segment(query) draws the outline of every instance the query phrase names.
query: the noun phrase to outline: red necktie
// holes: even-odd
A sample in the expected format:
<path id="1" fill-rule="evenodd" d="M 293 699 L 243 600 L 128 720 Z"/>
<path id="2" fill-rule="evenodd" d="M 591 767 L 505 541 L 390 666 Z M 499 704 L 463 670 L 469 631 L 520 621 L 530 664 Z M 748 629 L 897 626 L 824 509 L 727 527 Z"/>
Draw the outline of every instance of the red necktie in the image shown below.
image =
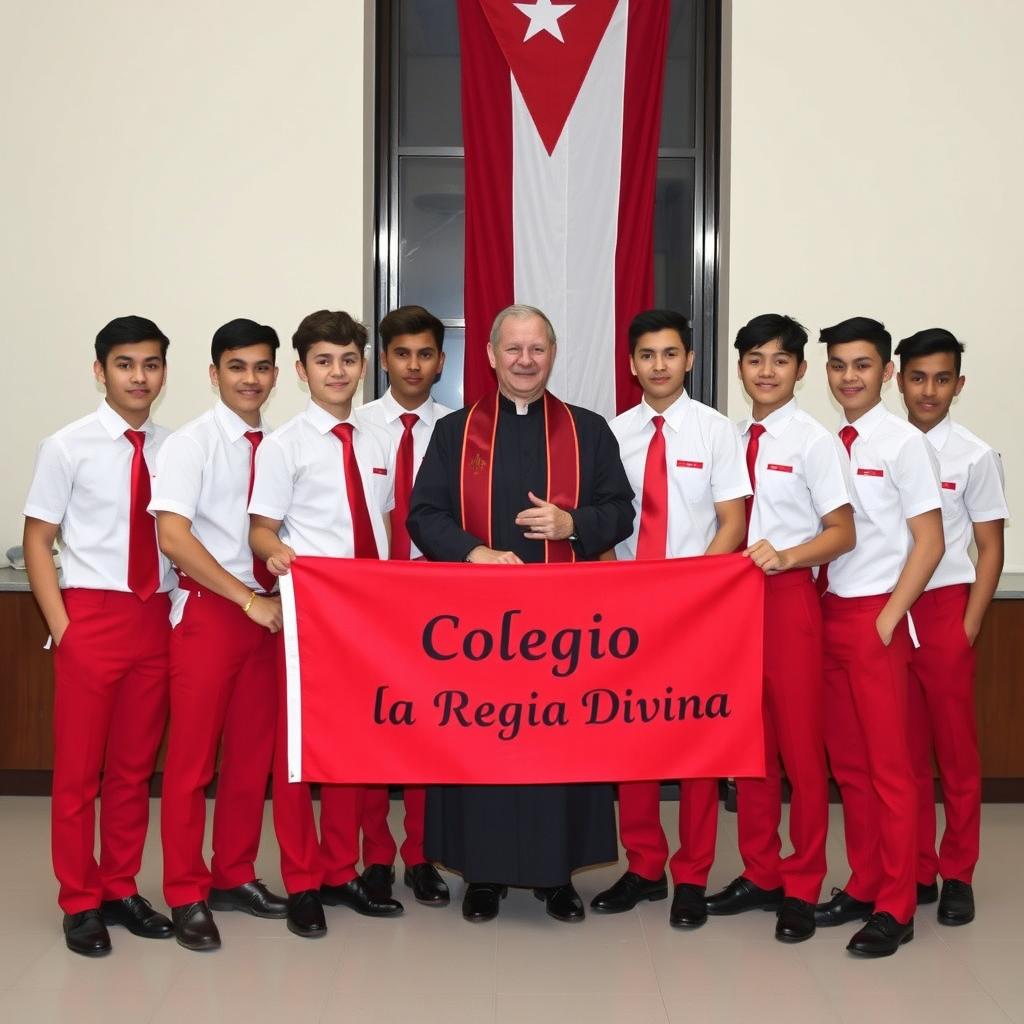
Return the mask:
<path id="1" fill-rule="evenodd" d="M 856 428 L 851 425 L 846 425 L 840 430 L 839 435 L 847 452 L 848 456 L 852 457 L 852 444 L 858 436 Z"/>
<path id="2" fill-rule="evenodd" d="M 665 439 L 663 433 L 664 417 L 656 414 L 651 421 L 654 426 L 654 433 L 650 441 L 646 457 L 641 508 L 641 514 L 636 553 L 636 559 L 665 559 L 667 550 L 668 516 L 668 487 Z"/>
<path id="3" fill-rule="evenodd" d="M 134 448 L 131 467 L 128 567 L 127 581 L 130 590 L 143 601 L 148 600 L 156 591 L 159 585 L 159 557 L 157 548 L 155 519 L 147 511 L 151 496 L 150 477 L 143 449 L 146 437 L 144 431 L 126 430 L 125 435 Z"/>
<path id="4" fill-rule="evenodd" d="M 255 580 L 264 593 L 269 593 L 274 589 L 275 577 L 269 570 L 265 562 L 253 555 L 253 572 Z M 251 447 L 250 458 L 250 470 L 247 497 L 247 506 L 252 494 L 254 484 L 256 452 L 263 438 L 263 431 L 246 431 L 244 435 Z"/>
<path id="5" fill-rule="evenodd" d="M 395 506 L 391 513 L 391 540 L 390 559 L 409 560 L 411 552 L 411 541 L 406 527 L 413 481 L 414 455 L 413 427 L 419 420 L 418 414 L 406 412 L 400 416 L 404 431 L 397 452 L 395 476 Z"/>
<path id="6" fill-rule="evenodd" d="M 766 429 L 762 424 L 754 423 L 749 430 L 749 436 L 746 451 L 746 463 L 752 492 L 756 490 L 755 467 L 758 454 L 760 437 L 765 433 Z M 753 505 L 753 494 L 745 500 L 745 515 L 746 527 L 744 543 L 744 549 L 749 545 L 749 527 Z"/>
<path id="7" fill-rule="evenodd" d="M 353 530 L 354 550 L 354 558 L 378 558 L 379 556 L 367 505 L 361 477 L 354 450 L 352 423 L 341 423 L 332 428 L 332 432 L 342 444 L 344 476 Z"/>
<path id="8" fill-rule="evenodd" d="M 858 435 L 856 428 L 848 424 L 839 431 L 839 436 L 844 446 L 848 456 L 852 458 L 852 446 Z M 824 594 L 828 588 L 828 564 L 820 566 L 816 582 L 816 588 L 819 595 Z"/>

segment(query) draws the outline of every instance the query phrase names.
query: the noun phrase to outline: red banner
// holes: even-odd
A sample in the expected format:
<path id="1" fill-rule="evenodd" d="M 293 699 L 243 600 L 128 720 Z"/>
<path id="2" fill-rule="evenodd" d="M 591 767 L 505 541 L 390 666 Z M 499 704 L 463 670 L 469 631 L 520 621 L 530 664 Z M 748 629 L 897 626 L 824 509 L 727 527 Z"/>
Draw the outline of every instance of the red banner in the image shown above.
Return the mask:
<path id="1" fill-rule="evenodd" d="M 288 691 L 289 773 L 293 780 L 368 783 L 524 784 L 764 775 L 761 682 L 762 678 L 763 575 L 747 558 L 732 555 L 658 561 L 508 566 L 478 566 L 301 557 L 282 580 Z"/>

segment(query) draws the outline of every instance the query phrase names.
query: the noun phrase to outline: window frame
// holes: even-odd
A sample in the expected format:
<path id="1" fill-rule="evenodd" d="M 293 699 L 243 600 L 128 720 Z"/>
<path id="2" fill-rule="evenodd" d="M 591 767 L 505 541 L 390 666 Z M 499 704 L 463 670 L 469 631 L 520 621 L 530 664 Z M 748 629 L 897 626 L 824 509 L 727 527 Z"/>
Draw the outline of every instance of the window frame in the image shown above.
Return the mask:
<path id="1" fill-rule="evenodd" d="M 704 44 L 697 47 L 695 73 L 696 145 L 691 148 L 659 148 L 658 157 L 694 159 L 693 288 L 693 328 L 696 371 L 687 385 L 691 396 L 714 406 L 719 398 L 717 329 L 718 319 L 720 239 L 719 182 L 721 105 L 721 0 L 696 0 L 697 36 Z M 376 0 L 375 130 L 374 141 L 374 324 L 397 305 L 399 257 L 399 161 L 402 156 L 464 157 L 463 147 L 399 146 L 398 9 L 401 0 Z M 375 349 L 373 356 L 373 395 L 379 398 L 387 386 Z M 442 318 L 446 327 L 465 328 L 465 318 Z"/>

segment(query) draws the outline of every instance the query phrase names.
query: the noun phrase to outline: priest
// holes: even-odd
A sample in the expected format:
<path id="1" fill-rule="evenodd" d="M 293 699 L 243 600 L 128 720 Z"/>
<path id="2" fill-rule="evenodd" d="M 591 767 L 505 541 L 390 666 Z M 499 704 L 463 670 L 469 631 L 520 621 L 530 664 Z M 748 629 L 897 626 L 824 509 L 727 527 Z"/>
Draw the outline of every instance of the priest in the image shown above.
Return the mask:
<path id="1" fill-rule="evenodd" d="M 477 402 L 438 421 L 412 491 L 408 528 L 414 543 L 431 561 L 506 564 L 594 561 L 632 533 L 633 494 L 621 462 L 616 441 L 603 417 L 563 402 L 545 390 L 556 355 L 556 338 L 549 319 L 534 306 L 512 305 L 496 316 L 487 353 L 497 378 L 497 389 Z M 462 916 L 475 923 L 495 918 L 509 886 L 531 887 L 552 917 L 564 921 L 582 921 L 585 908 L 570 879 L 575 869 L 617 859 L 612 788 L 604 783 L 536 786 L 435 786 L 427 791 L 426 856 L 462 873 L 466 883 Z M 515 568 L 508 569 L 511 587 L 515 585 Z"/>

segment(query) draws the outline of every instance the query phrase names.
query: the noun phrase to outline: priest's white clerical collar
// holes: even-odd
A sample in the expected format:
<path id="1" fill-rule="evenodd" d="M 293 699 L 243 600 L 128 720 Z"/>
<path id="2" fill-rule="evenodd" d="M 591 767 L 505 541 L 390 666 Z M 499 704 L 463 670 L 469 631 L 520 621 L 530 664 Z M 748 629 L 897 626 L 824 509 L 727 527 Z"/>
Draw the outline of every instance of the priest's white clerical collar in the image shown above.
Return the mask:
<path id="1" fill-rule="evenodd" d="M 525 416 L 529 414 L 530 406 L 543 399 L 543 393 L 536 399 L 532 402 L 526 402 L 508 395 L 499 388 L 499 395 L 506 400 L 509 404 L 513 405 L 517 416 Z"/>

